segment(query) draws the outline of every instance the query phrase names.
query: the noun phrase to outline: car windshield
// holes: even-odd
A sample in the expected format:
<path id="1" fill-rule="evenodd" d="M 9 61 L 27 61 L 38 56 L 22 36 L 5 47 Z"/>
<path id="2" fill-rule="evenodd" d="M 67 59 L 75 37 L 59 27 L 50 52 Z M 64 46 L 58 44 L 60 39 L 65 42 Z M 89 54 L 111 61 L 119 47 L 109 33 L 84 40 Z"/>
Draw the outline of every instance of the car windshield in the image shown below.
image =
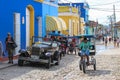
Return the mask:
<path id="1" fill-rule="evenodd" d="M 47 45 L 51 45 L 51 42 L 40 42 L 40 44 Z"/>

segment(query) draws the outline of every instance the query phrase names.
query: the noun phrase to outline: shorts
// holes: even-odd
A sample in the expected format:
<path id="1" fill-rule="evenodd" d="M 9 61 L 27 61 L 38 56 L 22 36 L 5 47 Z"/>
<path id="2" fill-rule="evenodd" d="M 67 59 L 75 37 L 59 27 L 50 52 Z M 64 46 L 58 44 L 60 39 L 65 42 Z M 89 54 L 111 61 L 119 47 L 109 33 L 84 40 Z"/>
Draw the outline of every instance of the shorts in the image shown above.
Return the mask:
<path id="1" fill-rule="evenodd" d="M 80 54 L 83 55 L 88 55 L 89 57 L 89 52 L 90 54 L 89 50 L 81 50 Z"/>

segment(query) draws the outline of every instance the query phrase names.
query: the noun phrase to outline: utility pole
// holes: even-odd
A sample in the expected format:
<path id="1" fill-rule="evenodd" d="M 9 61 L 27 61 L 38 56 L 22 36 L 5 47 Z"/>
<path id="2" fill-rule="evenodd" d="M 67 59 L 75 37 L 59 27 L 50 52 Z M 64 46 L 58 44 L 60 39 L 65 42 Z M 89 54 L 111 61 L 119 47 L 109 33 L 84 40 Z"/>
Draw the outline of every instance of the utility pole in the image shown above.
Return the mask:
<path id="1" fill-rule="evenodd" d="M 96 19 L 96 24 L 95 35 L 96 35 L 100 34 L 98 32 L 98 19 Z"/>
<path id="2" fill-rule="evenodd" d="M 111 35 L 113 38 L 113 30 L 114 32 L 113 27 L 113 21 L 112 16 L 109 16 L 110 24 L 111 29 L 110 27 L 111 31 Z"/>
<path id="3" fill-rule="evenodd" d="M 113 10 L 114 22 L 114 38 L 117 37 L 117 31 L 116 20 L 115 7 L 115 5 L 113 5 Z"/>
<path id="4" fill-rule="evenodd" d="M 80 6 L 79 4 L 78 8 L 79 20 L 79 36 L 81 33 L 81 20 L 80 16 L 81 16 Z"/>

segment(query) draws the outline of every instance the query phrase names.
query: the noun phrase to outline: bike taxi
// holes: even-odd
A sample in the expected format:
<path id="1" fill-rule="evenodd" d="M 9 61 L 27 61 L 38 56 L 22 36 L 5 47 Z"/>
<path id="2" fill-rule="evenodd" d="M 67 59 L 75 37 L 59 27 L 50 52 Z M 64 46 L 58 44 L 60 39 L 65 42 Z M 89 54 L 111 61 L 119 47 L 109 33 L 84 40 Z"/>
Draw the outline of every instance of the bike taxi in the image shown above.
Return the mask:
<path id="1" fill-rule="evenodd" d="M 95 71 L 96 70 L 96 60 L 94 56 L 95 56 L 96 53 L 96 46 L 95 46 L 95 36 L 94 35 L 79 35 L 79 36 L 76 36 L 79 39 L 80 42 L 79 42 L 79 44 L 83 42 L 83 43 L 86 42 L 86 44 L 88 44 L 88 41 L 90 43 L 88 47 L 88 51 L 82 51 L 85 46 L 80 46 L 78 45 L 78 49 L 79 49 L 78 54 L 81 58 L 79 62 L 79 68 L 80 68 L 80 70 L 83 70 L 84 73 L 86 73 L 86 69 L 89 66 L 92 65 Z M 82 40 L 82 38 L 84 39 Z M 89 51 L 89 52 L 88 51 Z M 89 54 L 88 54 L 89 53 Z"/>

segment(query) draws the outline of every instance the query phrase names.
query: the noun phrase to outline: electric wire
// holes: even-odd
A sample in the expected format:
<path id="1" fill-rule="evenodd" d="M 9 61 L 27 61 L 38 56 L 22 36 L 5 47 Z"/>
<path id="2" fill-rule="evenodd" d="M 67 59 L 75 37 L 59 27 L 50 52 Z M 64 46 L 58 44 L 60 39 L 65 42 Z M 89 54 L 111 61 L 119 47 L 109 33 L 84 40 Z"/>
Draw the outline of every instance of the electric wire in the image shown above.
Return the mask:
<path id="1" fill-rule="evenodd" d="M 108 10 L 103 10 L 95 9 L 91 9 L 94 10 L 100 11 L 109 12 L 114 12 L 111 10 L 112 11 Z M 116 11 L 116 12 L 120 12 L 120 11 Z"/>
<path id="2" fill-rule="evenodd" d="M 114 1 L 116 2 L 112 2 L 103 4 L 91 5 L 89 6 L 99 6 L 110 5 L 116 3 L 120 3 L 120 1 Z"/>

